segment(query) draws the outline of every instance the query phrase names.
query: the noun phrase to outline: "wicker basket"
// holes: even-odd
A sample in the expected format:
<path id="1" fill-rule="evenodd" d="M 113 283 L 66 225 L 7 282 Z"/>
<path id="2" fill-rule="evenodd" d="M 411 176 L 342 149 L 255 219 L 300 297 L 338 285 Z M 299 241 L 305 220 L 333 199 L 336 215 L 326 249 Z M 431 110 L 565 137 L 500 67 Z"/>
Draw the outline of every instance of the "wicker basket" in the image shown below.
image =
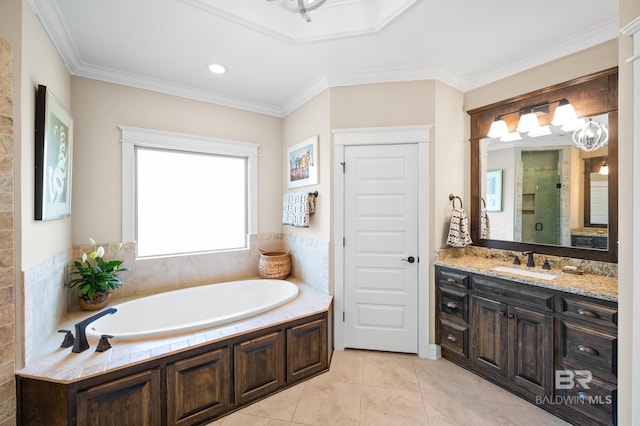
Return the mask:
<path id="1" fill-rule="evenodd" d="M 260 254 L 259 265 L 259 274 L 260 278 L 277 279 L 283 279 L 287 277 L 291 270 L 291 263 L 290 252 L 264 252 L 263 250 L 259 250 Z"/>

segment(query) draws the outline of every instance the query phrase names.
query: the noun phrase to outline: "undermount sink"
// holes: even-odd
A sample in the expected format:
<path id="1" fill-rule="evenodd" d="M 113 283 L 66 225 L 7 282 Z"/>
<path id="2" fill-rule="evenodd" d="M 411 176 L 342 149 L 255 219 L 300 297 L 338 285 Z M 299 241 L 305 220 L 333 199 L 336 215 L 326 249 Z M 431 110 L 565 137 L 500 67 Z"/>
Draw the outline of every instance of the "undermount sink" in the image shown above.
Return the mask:
<path id="1" fill-rule="evenodd" d="M 494 271 L 511 273 L 544 280 L 552 280 L 558 277 L 557 273 L 542 271 L 534 271 L 526 269 L 522 269 L 514 267 L 506 266 L 496 266 L 491 269 Z"/>

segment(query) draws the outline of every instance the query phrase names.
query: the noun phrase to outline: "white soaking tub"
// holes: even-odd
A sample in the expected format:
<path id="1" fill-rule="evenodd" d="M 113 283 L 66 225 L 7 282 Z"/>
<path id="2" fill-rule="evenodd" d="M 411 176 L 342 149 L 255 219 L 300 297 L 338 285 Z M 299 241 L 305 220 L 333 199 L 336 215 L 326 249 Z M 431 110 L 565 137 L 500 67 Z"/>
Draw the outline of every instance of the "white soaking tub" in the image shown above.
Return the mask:
<path id="1" fill-rule="evenodd" d="M 205 285 L 162 293 L 111 306 L 118 311 L 100 318 L 88 325 L 86 332 L 88 336 L 99 337 L 103 334 L 113 336 L 114 339 L 131 339 L 165 335 L 216 326 L 250 317 L 268 311 L 286 303 L 298 295 L 298 286 L 286 280 L 256 279 Z"/>

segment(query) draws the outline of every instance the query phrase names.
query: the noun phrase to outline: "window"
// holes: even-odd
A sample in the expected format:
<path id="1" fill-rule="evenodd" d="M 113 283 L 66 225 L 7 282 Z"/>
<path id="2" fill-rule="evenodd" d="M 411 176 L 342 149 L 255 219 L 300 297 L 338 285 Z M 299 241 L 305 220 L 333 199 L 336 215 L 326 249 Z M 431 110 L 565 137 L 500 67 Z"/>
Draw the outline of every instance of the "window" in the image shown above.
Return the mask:
<path id="1" fill-rule="evenodd" d="M 122 126 L 123 140 L 123 241 L 137 241 L 137 257 L 150 257 L 247 248 L 247 235 L 257 232 L 256 192 L 257 184 L 257 145 L 240 142 L 223 141 L 187 135 L 126 127 Z"/>

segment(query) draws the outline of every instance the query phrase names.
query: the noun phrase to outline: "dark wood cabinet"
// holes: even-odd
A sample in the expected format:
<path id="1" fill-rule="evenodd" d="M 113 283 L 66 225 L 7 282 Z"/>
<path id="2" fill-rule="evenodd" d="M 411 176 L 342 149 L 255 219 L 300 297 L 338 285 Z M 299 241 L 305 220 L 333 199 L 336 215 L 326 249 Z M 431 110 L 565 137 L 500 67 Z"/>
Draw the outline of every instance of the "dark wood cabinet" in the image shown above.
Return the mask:
<path id="1" fill-rule="evenodd" d="M 553 361 L 553 317 L 548 314 L 544 314 L 517 307 L 510 306 L 507 313 L 509 324 L 509 363 L 508 374 L 509 380 L 521 389 L 535 396 L 550 395 L 553 391 L 553 380 L 554 376 Z"/>
<path id="2" fill-rule="evenodd" d="M 440 345 L 443 357 L 473 371 L 489 380 L 574 424 L 616 425 L 617 378 L 617 303 L 482 274 L 438 265 L 436 269 L 437 289 L 437 341 Z M 556 384 L 556 375 L 565 373 L 571 377 L 573 388 Z M 578 378 L 588 381 L 588 388 L 582 386 Z M 579 374 L 587 374 L 588 378 L 581 378 Z"/>
<path id="3" fill-rule="evenodd" d="M 77 424 L 82 425 L 102 426 L 125 425 L 155 426 L 161 423 L 161 398 L 160 373 L 158 369 L 146 371 L 89 388 L 77 394 Z"/>
<path id="4" fill-rule="evenodd" d="M 185 425 L 210 418 L 228 411 L 231 405 L 230 351 L 225 347 L 207 353 L 182 360 L 169 364 L 166 371 L 167 391 L 167 425 Z"/>
<path id="5" fill-rule="evenodd" d="M 500 376 L 506 377 L 508 364 L 508 326 L 506 314 L 507 305 L 503 303 L 477 296 L 472 296 L 471 301 L 472 316 L 471 325 L 471 357 L 476 369 Z"/>
<path id="6" fill-rule="evenodd" d="M 235 402 L 241 404 L 250 401 L 274 392 L 285 384 L 284 336 L 282 332 L 277 332 L 234 345 L 235 379 Z"/>
<path id="7" fill-rule="evenodd" d="M 320 372 L 326 369 L 328 361 L 327 340 L 327 323 L 321 320 L 317 320 L 309 323 L 289 328 L 287 332 L 286 340 L 287 344 L 287 379 L 288 383 L 293 383 L 304 379 Z"/>

